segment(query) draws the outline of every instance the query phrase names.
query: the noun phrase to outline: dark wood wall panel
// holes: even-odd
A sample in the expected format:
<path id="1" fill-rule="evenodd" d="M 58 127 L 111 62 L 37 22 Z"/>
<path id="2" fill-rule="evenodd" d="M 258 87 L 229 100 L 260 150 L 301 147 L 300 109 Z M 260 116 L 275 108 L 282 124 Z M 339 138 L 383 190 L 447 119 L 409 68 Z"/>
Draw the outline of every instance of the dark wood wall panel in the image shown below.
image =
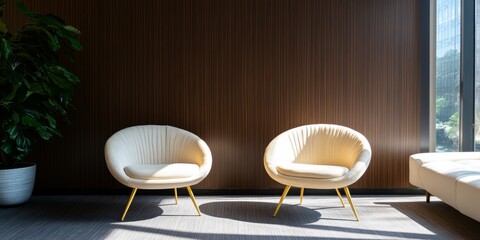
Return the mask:
<path id="1" fill-rule="evenodd" d="M 59 15 L 83 32 L 81 38 L 85 48 L 73 64 L 67 63 L 82 81 L 76 92 L 75 103 L 77 110 L 71 113 L 71 124 L 62 127 L 65 136 L 39 145 L 32 157 L 38 164 L 36 188 L 49 189 L 112 189 L 121 187 L 110 175 L 104 162 L 103 146 L 109 136 L 120 129 L 137 124 L 168 124 L 191 131 L 205 140 L 212 150 L 214 162 L 211 173 L 197 188 L 226 189 L 235 188 L 256 189 L 281 187 L 268 177 L 263 167 L 263 155 L 266 145 L 279 133 L 299 125 L 315 123 L 332 123 L 348 126 L 361 132 L 369 139 L 373 150 L 372 162 L 364 177 L 353 186 L 359 188 L 408 188 L 408 155 L 419 151 L 420 139 L 419 18 L 419 0 L 313 0 L 309 1 L 293 0 L 191 0 L 187 1 L 129 0 L 65 0 L 60 1 L 27 1 L 27 6 L 37 11 Z M 7 1 L 7 21 L 11 28 L 17 28 L 26 19 L 16 11 L 13 1 Z"/>

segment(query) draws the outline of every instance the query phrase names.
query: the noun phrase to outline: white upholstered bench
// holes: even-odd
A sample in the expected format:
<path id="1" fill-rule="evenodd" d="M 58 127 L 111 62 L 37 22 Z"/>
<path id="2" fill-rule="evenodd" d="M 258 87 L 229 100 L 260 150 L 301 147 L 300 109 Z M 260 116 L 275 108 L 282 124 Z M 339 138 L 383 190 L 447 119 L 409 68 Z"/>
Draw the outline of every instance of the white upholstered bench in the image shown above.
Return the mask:
<path id="1" fill-rule="evenodd" d="M 411 155 L 409 161 L 409 179 L 410 183 L 427 191 L 427 203 L 429 200 L 429 194 L 435 195 L 443 201 L 456 209 L 462 213 L 480 222 L 480 152 L 449 152 L 447 153 L 422 153 Z"/>

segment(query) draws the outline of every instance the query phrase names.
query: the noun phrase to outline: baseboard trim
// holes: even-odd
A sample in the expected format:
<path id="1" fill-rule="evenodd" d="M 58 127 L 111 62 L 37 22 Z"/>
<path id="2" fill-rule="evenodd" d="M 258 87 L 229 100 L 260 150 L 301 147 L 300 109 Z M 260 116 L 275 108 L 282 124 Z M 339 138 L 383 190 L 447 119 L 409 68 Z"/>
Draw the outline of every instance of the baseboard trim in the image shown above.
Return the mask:
<path id="1" fill-rule="evenodd" d="M 128 195 L 131 193 L 131 189 L 127 188 L 123 188 L 121 189 L 35 189 L 32 195 Z M 195 195 L 199 196 L 204 195 L 208 196 L 215 195 L 281 195 L 284 189 L 193 189 Z M 425 191 L 418 188 L 372 189 L 356 189 L 354 188 L 350 189 L 351 195 L 424 195 Z M 173 195 L 173 190 L 169 189 L 165 189 L 163 190 L 139 190 L 136 195 Z M 335 191 L 331 190 L 305 189 L 304 195 L 336 195 Z M 179 195 L 188 195 L 186 189 L 182 188 L 177 190 Z M 292 194 L 299 194 L 301 189 L 292 188 L 289 193 Z"/>

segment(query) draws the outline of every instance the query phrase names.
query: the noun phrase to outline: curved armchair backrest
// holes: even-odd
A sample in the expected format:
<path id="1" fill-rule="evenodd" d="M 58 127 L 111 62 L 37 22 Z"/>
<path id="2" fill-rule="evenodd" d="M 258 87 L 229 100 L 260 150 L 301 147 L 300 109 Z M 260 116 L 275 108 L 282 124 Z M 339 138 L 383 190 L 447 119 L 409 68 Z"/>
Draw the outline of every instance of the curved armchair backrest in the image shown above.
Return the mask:
<path id="1" fill-rule="evenodd" d="M 121 130 L 112 135 L 107 141 L 105 145 L 105 157 L 107 165 L 110 171 L 115 178 L 126 185 L 126 181 L 130 181 L 128 176 L 124 173 L 124 168 L 128 166 L 135 165 L 165 164 L 176 163 L 191 163 L 199 165 L 200 169 L 199 175 L 206 176 L 211 169 L 212 159 L 210 150 L 204 141 L 194 134 L 185 130 L 170 126 L 154 125 L 142 125 L 126 128 Z"/>
<path id="2" fill-rule="evenodd" d="M 121 161 L 128 161 L 128 164 L 133 165 L 160 164 L 175 163 L 181 162 L 184 163 L 194 163 L 199 165 L 203 165 L 203 154 L 197 141 L 202 141 L 199 137 L 187 131 L 170 126 L 145 125 L 143 126 L 136 126 L 123 129 L 117 132 L 110 137 L 106 144 L 106 152 L 112 154 L 117 157 L 111 158 Z"/>
<path id="3" fill-rule="evenodd" d="M 281 134 L 274 139 L 267 148 L 267 152 L 269 152 L 270 157 L 266 160 L 270 162 L 290 162 L 310 164 L 333 165 L 346 167 L 351 169 L 357 160 L 359 155 L 365 151 L 371 152 L 370 146 L 366 138 L 358 132 L 352 129 L 343 126 L 328 124 L 315 124 L 311 125 L 306 125 L 291 129 Z"/>

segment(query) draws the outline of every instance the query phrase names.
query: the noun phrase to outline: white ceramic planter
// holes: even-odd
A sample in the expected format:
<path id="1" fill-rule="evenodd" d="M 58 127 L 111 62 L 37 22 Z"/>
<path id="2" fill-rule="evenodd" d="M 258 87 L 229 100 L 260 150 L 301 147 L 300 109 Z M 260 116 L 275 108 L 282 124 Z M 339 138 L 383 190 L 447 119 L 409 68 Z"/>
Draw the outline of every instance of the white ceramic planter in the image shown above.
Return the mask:
<path id="1" fill-rule="evenodd" d="M 28 201 L 32 193 L 34 185 L 35 180 L 36 166 L 35 164 L 28 164 L 23 166 L 15 168 L 9 169 L 0 169 L 0 205 L 4 206 L 20 204 Z"/>

